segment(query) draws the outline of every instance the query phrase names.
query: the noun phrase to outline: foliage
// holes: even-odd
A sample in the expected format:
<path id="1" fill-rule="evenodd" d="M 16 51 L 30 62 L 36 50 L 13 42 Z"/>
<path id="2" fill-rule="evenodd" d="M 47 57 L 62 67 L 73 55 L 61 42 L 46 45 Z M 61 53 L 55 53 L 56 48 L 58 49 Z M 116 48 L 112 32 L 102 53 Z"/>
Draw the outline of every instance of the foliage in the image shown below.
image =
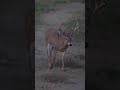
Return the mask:
<path id="1" fill-rule="evenodd" d="M 80 26 L 80 28 L 75 31 L 73 35 L 73 39 L 76 41 L 81 41 L 85 40 L 85 29 L 84 31 L 85 27 L 84 28 L 85 25 L 84 18 L 79 18 L 80 16 L 76 17 L 74 17 L 70 20 L 64 23 L 63 24 L 64 27 L 66 27 L 65 31 L 72 31 L 74 27 L 75 28 L 77 24 L 78 21 L 78 26 Z"/>

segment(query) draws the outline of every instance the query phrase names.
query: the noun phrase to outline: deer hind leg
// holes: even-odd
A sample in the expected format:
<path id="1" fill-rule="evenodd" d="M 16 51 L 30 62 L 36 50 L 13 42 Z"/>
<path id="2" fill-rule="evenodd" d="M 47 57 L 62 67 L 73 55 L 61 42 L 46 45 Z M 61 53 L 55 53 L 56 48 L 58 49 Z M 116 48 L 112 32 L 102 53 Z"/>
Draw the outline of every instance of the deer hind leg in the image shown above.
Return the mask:
<path id="1" fill-rule="evenodd" d="M 53 46 L 51 49 L 50 60 L 51 60 L 51 64 L 50 69 L 54 68 L 53 67 L 56 56 L 56 52 L 57 52 L 55 48 Z"/>
<path id="2" fill-rule="evenodd" d="M 49 43 L 47 46 L 47 50 L 48 62 L 48 66 L 50 69 L 51 65 L 51 58 L 50 60 L 51 54 L 50 56 L 51 52 L 51 49 L 52 47 Z"/>
<path id="3" fill-rule="evenodd" d="M 62 52 L 62 70 L 64 70 L 64 58 L 65 52 Z"/>

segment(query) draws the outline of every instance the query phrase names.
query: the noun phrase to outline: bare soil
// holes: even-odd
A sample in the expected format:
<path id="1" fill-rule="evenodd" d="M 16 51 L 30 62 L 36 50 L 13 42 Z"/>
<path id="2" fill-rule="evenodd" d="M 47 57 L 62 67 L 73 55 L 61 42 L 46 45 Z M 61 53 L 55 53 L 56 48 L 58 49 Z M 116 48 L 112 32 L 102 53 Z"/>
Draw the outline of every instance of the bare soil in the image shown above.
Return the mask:
<path id="1" fill-rule="evenodd" d="M 65 71 L 61 71 L 61 53 L 58 53 L 57 56 L 53 70 L 48 70 L 48 64 L 45 40 L 44 35 L 46 30 L 47 30 L 50 28 L 55 28 L 55 29 L 62 25 L 62 23 L 63 23 L 70 19 L 79 12 L 81 17 L 79 18 L 84 18 L 85 6 L 85 4 L 76 2 L 78 3 L 73 3 L 59 4 L 54 8 L 56 8 L 55 11 L 50 11 L 46 13 L 40 15 L 36 15 L 35 28 L 36 29 L 35 34 L 35 89 L 38 90 L 68 90 L 66 89 L 73 90 L 85 90 L 85 48 L 84 41 L 80 42 L 73 42 L 73 46 L 69 48 L 68 49 L 65 56 Z M 81 30 L 84 31 L 86 30 Z"/>

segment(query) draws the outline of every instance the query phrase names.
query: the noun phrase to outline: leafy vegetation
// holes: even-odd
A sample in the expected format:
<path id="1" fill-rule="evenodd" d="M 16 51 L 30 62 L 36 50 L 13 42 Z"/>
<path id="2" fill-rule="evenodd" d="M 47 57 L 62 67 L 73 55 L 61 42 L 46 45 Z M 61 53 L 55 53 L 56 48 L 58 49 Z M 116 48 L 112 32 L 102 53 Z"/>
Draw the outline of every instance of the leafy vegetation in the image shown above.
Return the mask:
<path id="1" fill-rule="evenodd" d="M 65 31 L 72 31 L 74 27 L 75 28 L 77 24 L 78 21 L 78 25 L 80 28 L 75 31 L 73 35 L 73 39 L 76 41 L 81 41 L 85 40 L 85 19 L 84 18 L 80 18 L 80 16 L 76 16 L 78 17 L 74 17 L 70 20 L 62 24 L 66 27 Z"/>

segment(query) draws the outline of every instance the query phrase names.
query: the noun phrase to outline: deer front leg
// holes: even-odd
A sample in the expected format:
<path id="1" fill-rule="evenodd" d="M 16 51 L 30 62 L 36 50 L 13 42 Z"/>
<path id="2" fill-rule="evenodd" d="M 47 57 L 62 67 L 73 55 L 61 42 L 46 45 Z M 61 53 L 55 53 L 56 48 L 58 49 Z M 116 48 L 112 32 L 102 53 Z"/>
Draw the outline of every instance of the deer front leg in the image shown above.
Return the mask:
<path id="1" fill-rule="evenodd" d="M 64 70 L 64 58 L 65 52 L 62 52 L 62 70 Z"/>
<path id="2" fill-rule="evenodd" d="M 50 56 L 51 62 L 51 68 L 50 66 L 51 70 L 53 67 L 56 56 L 57 51 L 56 50 L 53 46 L 51 49 L 51 56 L 50 54 L 51 58 Z"/>

